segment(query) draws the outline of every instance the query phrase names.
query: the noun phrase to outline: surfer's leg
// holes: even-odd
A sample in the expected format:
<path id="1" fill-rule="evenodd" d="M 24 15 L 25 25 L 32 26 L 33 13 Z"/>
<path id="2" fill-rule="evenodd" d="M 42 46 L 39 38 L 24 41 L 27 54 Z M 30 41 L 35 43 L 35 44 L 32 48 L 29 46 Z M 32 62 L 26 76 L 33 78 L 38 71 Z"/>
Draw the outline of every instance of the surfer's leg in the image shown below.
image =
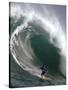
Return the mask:
<path id="1" fill-rule="evenodd" d="M 41 76 L 42 79 L 43 77 L 45 73 L 46 72 L 42 71 Z"/>

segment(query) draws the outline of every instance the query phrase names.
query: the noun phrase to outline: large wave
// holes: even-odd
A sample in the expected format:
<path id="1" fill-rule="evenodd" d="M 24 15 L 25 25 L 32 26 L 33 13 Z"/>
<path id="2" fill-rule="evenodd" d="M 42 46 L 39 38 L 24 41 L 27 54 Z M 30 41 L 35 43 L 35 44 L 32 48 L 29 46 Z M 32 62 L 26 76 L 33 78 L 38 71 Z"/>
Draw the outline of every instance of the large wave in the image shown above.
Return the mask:
<path id="1" fill-rule="evenodd" d="M 61 73 L 65 75 L 66 72 L 64 71 L 66 70 L 65 67 L 66 62 L 65 59 L 65 35 L 64 30 L 63 30 L 61 25 L 58 19 L 53 12 L 50 15 L 49 10 L 45 9 L 47 8 L 42 7 L 44 11 L 43 10 L 44 15 L 39 12 L 36 11 L 34 7 L 28 4 L 29 5 L 24 5 L 24 9 L 21 4 L 11 4 L 10 13 L 10 21 L 11 29 L 9 30 L 11 30 L 10 34 L 11 32 L 10 43 L 10 50 L 12 55 L 14 59 L 21 68 L 27 71 L 32 74 L 37 76 L 40 77 L 40 73 L 41 73 L 40 69 L 40 65 L 47 65 L 52 71 L 55 67 L 56 72 L 59 68 L 59 71 L 61 71 Z"/>

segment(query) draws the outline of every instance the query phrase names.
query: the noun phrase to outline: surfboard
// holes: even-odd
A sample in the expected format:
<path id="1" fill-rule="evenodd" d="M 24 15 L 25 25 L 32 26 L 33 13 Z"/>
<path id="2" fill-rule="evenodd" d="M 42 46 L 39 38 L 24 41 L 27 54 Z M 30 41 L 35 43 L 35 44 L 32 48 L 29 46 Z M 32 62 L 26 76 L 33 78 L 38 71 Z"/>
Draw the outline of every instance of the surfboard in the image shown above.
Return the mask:
<path id="1" fill-rule="evenodd" d="M 50 77 L 44 76 L 39 78 L 43 79 L 41 80 L 52 80 Z"/>

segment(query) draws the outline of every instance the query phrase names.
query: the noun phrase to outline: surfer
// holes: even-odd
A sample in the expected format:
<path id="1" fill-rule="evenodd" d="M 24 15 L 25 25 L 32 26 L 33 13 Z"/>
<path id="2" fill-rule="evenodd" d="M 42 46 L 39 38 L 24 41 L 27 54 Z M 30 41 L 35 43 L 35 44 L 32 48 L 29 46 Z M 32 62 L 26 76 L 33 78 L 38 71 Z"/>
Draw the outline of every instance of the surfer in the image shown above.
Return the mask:
<path id="1" fill-rule="evenodd" d="M 47 68 L 43 65 L 40 69 L 42 70 L 41 75 L 42 79 L 44 75 L 45 76 L 46 76 L 48 72 Z"/>

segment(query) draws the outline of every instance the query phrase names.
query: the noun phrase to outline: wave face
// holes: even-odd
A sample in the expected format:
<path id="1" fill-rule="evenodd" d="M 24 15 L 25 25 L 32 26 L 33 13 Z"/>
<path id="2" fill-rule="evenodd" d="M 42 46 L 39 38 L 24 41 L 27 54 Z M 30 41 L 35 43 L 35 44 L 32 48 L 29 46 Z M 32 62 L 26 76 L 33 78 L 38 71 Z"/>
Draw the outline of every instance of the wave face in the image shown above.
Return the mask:
<path id="1" fill-rule="evenodd" d="M 11 30 L 10 35 L 11 33 L 10 42 L 10 51 L 14 59 L 17 63 L 23 70 L 27 71 L 33 75 L 40 77 L 40 72 L 41 74 L 40 67 L 41 65 L 45 65 L 48 66 L 49 73 L 50 72 L 56 73 L 60 71 L 64 76 L 66 72 L 64 71 L 66 70 L 65 67 L 66 62 L 65 57 L 65 34 L 63 28 L 62 30 L 62 25 L 60 23 L 58 19 L 58 17 L 56 17 L 54 13 L 49 11 L 49 10 L 44 7 L 44 5 L 40 5 L 40 10 L 41 8 L 42 12 L 41 14 L 39 10 L 36 10 L 36 8 L 33 3 L 33 6 L 29 4 L 17 4 L 11 3 L 10 14 L 10 20 Z"/>

